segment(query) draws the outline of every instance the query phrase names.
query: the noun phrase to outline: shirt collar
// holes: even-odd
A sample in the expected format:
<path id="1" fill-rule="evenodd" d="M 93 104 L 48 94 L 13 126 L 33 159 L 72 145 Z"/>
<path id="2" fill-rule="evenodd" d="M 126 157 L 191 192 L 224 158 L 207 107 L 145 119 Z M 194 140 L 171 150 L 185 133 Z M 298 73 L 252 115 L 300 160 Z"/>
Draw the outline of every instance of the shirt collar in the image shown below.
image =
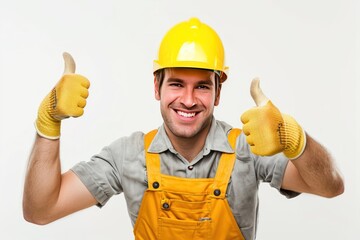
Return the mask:
<path id="1" fill-rule="evenodd" d="M 163 123 L 158 129 L 158 131 L 149 147 L 149 149 L 148 151 L 152 153 L 159 153 L 169 150 L 173 152 L 175 151 L 176 152 L 171 143 L 166 133 L 165 128 Z"/>
<path id="2" fill-rule="evenodd" d="M 233 153 L 235 151 L 231 147 L 228 141 L 227 136 L 228 132 L 232 128 L 228 125 L 218 121 L 213 117 L 209 133 L 206 139 L 205 144 L 203 150 L 203 154 L 206 155 L 210 153 L 210 151 L 216 151 L 229 153 Z M 172 145 L 166 133 L 165 128 L 163 123 L 159 128 L 158 131 L 149 147 L 149 152 L 156 153 L 160 153 L 168 150 L 176 154 L 177 152 Z"/>
<path id="3" fill-rule="evenodd" d="M 229 125 L 223 123 L 218 121 L 213 117 L 212 124 L 204 146 L 204 155 L 206 155 L 211 151 L 216 151 L 228 153 L 233 153 L 234 151 L 230 145 L 227 138 L 227 135 L 231 128 Z"/>

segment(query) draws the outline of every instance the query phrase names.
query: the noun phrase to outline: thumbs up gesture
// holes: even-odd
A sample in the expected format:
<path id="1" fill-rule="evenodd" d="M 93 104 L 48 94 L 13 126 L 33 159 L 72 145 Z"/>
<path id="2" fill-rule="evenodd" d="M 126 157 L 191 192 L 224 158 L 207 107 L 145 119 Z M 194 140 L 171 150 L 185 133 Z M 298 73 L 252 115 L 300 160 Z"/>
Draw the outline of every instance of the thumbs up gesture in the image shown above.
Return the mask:
<path id="1" fill-rule="evenodd" d="M 304 150 L 306 144 L 305 139 L 305 133 L 297 122 L 290 116 L 281 113 L 277 107 L 268 99 L 262 91 L 259 84 L 260 83 L 259 79 L 253 79 L 250 89 L 251 95 L 255 102 L 256 107 L 247 111 L 241 116 L 241 120 L 243 123 L 243 131 L 246 136 L 246 140 L 250 146 L 251 151 L 256 155 L 269 156 L 282 152 L 290 159 L 294 159 L 300 156 Z"/>
<path id="2" fill-rule="evenodd" d="M 39 107 L 38 114 L 35 124 L 36 129 L 39 135 L 49 139 L 56 139 L 60 137 L 61 120 L 70 117 L 78 117 L 83 115 L 87 96 L 88 98 L 88 89 L 91 83 L 84 77 L 75 73 L 75 63 L 72 57 L 69 53 L 64 53 L 63 56 L 65 64 L 64 72 L 60 80 L 48 95 L 44 99 Z"/>

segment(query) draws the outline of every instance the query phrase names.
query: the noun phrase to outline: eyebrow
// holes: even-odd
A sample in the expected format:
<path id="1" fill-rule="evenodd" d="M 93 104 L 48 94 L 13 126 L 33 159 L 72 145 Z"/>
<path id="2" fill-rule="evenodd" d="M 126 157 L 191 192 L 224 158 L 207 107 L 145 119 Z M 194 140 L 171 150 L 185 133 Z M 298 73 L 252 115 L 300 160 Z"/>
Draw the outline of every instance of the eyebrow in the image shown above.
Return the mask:
<path id="1" fill-rule="evenodd" d="M 214 85 L 213 81 L 211 79 L 207 79 L 205 80 L 201 80 L 196 83 L 200 85 L 204 84 L 207 85 L 212 85 L 210 86 Z M 167 82 L 174 83 L 183 83 L 184 81 L 184 80 L 179 78 L 175 78 L 169 77 L 167 80 Z"/>

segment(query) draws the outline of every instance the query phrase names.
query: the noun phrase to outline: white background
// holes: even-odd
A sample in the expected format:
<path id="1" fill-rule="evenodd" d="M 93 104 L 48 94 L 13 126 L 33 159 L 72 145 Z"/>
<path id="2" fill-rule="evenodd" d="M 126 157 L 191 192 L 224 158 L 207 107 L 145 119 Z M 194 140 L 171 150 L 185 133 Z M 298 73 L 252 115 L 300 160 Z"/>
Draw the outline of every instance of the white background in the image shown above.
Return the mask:
<path id="1" fill-rule="evenodd" d="M 359 2 L 354 0 L 310 0 L 296 1 L 280 0 L 254 1 L 236 0 L 167 1 L 163 0 L 45 1 L 0 0 L 0 115 L 0 239 L 132 239 L 132 230 L 123 195 L 114 197 L 102 210 L 93 207 L 46 226 L 38 226 L 25 222 L 22 217 L 22 193 L 25 171 L 35 132 L 33 125 L 40 102 L 56 83 L 63 71 L 62 51 L 69 51 L 77 61 L 77 72 L 88 77 L 92 84 L 85 114 L 82 118 L 65 120 L 62 127 L 61 149 L 62 165 L 64 172 L 79 161 L 87 160 L 104 146 L 121 136 L 127 135 L 136 130 L 148 131 L 162 124 L 158 104 L 153 95 L 152 61 L 155 57 L 161 38 L 171 26 L 192 16 L 196 16 L 216 29 L 223 40 L 230 69 L 229 79 L 223 86 L 221 101 L 215 112 L 217 118 L 228 122 L 237 127 L 242 127 L 239 118 L 242 112 L 254 105 L 249 94 L 249 85 L 252 78 L 259 75 L 263 90 L 281 110 L 295 117 L 309 133 L 329 149 L 345 179 L 346 189 L 342 196 L 332 199 L 306 195 L 290 200 L 284 198 L 266 184 L 260 187 L 260 218 L 257 239 L 349 239 L 358 239 L 360 207 L 359 140 L 360 135 L 359 120 L 360 41 Z"/>

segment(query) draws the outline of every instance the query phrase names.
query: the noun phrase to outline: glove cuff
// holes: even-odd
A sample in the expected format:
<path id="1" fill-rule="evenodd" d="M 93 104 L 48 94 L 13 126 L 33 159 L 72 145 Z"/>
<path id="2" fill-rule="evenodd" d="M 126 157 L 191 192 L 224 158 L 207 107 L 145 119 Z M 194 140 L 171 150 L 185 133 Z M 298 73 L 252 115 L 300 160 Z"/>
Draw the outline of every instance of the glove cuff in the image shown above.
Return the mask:
<path id="1" fill-rule="evenodd" d="M 52 112 L 52 108 L 51 108 L 53 96 L 52 98 L 52 92 L 45 97 L 40 106 L 38 112 L 38 116 L 35 122 L 35 127 L 38 134 L 43 137 L 49 139 L 59 139 L 60 135 L 61 121 L 56 119 L 51 116 L 50 112 Z"/>
<path id="2" fill-rule="evenodd" d="M 283 153 L 291 160 L 297 159 L 303 152 L 305 148 L 306 144 L 306 136 L 305 132 L 293 117 L 284 114 L 282 115 L 284 122 L 284 130 L 286 131 L 282 131 L 281 136 L 281 141 L 284 145 L 285 147 Z"/>
<path id="3" fill-rule="evenodd" d="M 41 120 L 40 121 L 39 118 L 35 121 L 34 125 L 37 132 L 40 136 L 51 140 L 55 140 L 60 138 L 60 130 L 61 122 L 60 122 L 57 124 L 53 124 L 52 126 L 48 125 L 44 125 Z"/>

